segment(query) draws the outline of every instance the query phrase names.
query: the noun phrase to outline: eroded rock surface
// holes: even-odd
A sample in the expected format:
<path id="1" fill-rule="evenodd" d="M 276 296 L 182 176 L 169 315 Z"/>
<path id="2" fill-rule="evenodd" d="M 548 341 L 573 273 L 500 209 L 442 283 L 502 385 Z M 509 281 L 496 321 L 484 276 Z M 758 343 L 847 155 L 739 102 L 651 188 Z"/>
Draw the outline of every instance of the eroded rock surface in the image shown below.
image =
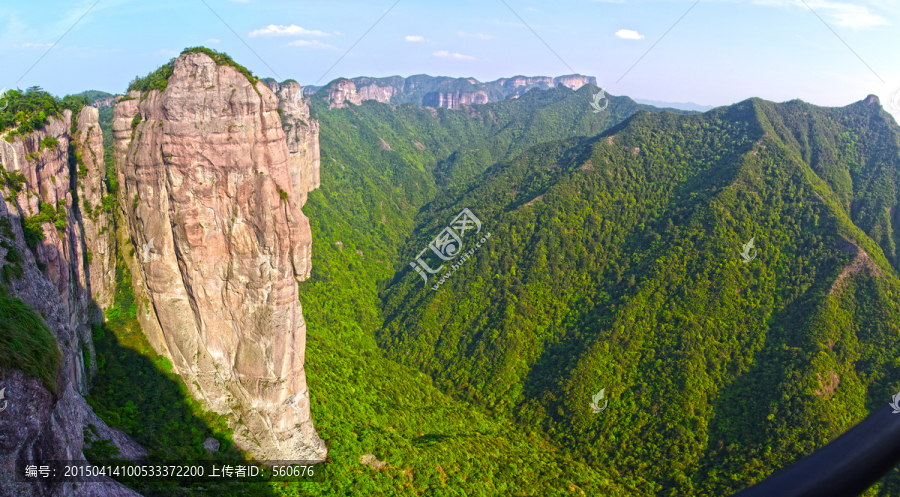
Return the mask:
<path id="1" fill-rule="evenodd" d="M 422 100 L 422 105 L 430 107 L 441 107 L 451 109 L 459 109 L 461 105 L 480 104 L 485 104 L 489 102 L 488 95 L 483 91 L 479 91 L 470 93 L 452 92 L 431 92 L 425 95 Z"/>
<path id="2" fill-rule="evenodd" d="M 351 80 L 345 79 L 338 79 L 329 84 L 326 90 L 327 94 L 326 100 L 330 103 L 329 109 L 336 108 L 344 108 L 348 107 L 348 102 L 356 105 L 360 105 L 362 101 L 362 97 L 357 93 L 355 84 Z"/>
<path id="3" fill-rule="evenodd" d="M 592 84 L 596 85 L 596 78 L 591 76 L 586 76 L 575 74 L 571 75 L 560 76 L 553 78 L 554 87 L 562 85 L 573 90 L 577 90 L 586 84 Z"/>
<path id="4" fill-rule="evenodd" d="M 297 82 L 289 81 L 280 85 L 274 82 L 269 83 L 270 88 L 275 92 L 279 99 L 279 107 L 282 111 L 282 122 L 290 155 L 289 167 L 294 190 L 301 207 L 306 203 L 308 193 L 320 187 L 320 160 L 319 137 L 319 121 L 310 117 L 309 98 L 304 98 L 302 88 Z"/>
<path id="5" fill-rule="evenodd" d="M 99 122 L 99 112 L 97 108 L 85 106 L 77 117 L 77 130 L 74 137 L 76 157 L 77 193 L 81 203 L 78 207 L 80 211 L 86 249 L 85 261 L 88 267 L 91 296 L 102 309 L 112 306 L 115 286 L 115 242 L 112 231 L 109 227 L 111 223 L 111 213 L 104 209 L 103 200 L 108 194 L 105 179 L 106 174 L 105 169 L 102 131 Z"/>
<path id="6" fill-rule="evenodd" d="M 83 397 L 89 387 L 89 377 L 94 367 L 86 367 L 84 356 L 91 357 L 91 365 L 96 363 L 89 326 L 98 317 L 97 308 L 91 297 L 83 244 L 82 221 L 72 202 L 69 152 L 72 112 L 66 111 L 62 116 L 50 118 L 44 127 L 10 142 L 0 138 L 0 160 L 7 172 L 20 174 L 26 179 L 17 195 L 6 185 L 4 191 L 5 202 L 0 202 L 0 217 L 10 220 L 12 236 L 5 234 L 1 237 L 22 255 L 22 277 L 9 280 L 10 292 L 29 304 L 44 320 L 56 338 L 63 359 L 56 379 L 57 393 L 51 393 L 39 379 L 27 377 L 18 370 L 0 370 L 0 389 L 4 390 L 5 408 L 0 414 L 0 496 L 121 496 L 138 494 L 113 481 L 78 484 L 77 488 L 70 483 L 36 485 L 15 482 L 15 464 L 17 460 L 83 460 L 83 428 L 91 424 L 128 458 L 142 457 L 147 452 L 121 431 L 110 428 L 98 418 Z M 25 243 L 20 219 L 38 214 L 41 203 L 51 205 L 57 220 L 41 224 L 44 237 L 32 252 Z M 7 249 L 0 249 L 0 258 L 5 265 Z"/>
<path id="7" fill-rule="evenodd" d="M 322 460 L 327 453 L 312 424 L 304 367 L 305 327 L 296 283 L 310 276 L 311 239 L 308 220 L 301 210 L 276 95 L 262 82 L 253 83 L 230 66 L 218 66 L 205 54 L 187 53 L 177 59 L 165 92 L 155 91 L 117 103 L 113 125 L 120 187 L 119 196 L 136 254 L 131 263 L 139 301 L 138 315 L 158 352 L 169 357 L 193 394 L 218 413 L 234 415 L 236 445 L 262 459 Z"/>

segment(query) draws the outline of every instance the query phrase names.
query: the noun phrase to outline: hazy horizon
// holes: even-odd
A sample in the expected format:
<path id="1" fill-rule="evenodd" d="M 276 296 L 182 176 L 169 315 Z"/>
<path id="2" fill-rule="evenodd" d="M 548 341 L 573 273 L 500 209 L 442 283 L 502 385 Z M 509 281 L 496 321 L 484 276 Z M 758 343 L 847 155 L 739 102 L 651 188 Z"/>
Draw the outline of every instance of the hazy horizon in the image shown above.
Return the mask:
<path id="1" fill-rule="evenodd" d="M 641 1 L 612 0 L 555 2 L 517 1 L 482 4 L 469 1 L 450 6 L 435 2 L 387 2 L 380 4 L 353 2 L 295 4 L 286 1 L 222 0 L 183 4 L 167 0 L 149 5 L 129 0 L 78 1 L 71 5 L 52 0 L 39 10 L 20 5 L 1 6 L 0 53 L 6 62 L 0 88 L 25 88 L 36 85 L 60 96 L 92 89 L 122 94 L 131 78 L 146 75 L 188 46 L 206 46 L 227 53 L 261 77 L 296 80 L 303 85 L 323 85 L 339 77 L 428 74 L 433 76 L 472 77 L 483 82 L 516 75 L 556 76 L 574 73 L 597 77 L 598 85 L 612 94 L 665 102 L 692 102 L 702 106 L 721 106 L 756 97 L 778 102 L 799 99 L 821 106 L 845 106 L 874 93 L 896 118 L 900 109 L 888 105 L 900 91 L 900 71 L 890 51 L 899 41 L 900 4 L 879 0 L 850 2 L 813 0 L 804 3 L 781 0 L 758 0 L 748 3 L 723 0 L 700 2 L 673 0 Z"/>

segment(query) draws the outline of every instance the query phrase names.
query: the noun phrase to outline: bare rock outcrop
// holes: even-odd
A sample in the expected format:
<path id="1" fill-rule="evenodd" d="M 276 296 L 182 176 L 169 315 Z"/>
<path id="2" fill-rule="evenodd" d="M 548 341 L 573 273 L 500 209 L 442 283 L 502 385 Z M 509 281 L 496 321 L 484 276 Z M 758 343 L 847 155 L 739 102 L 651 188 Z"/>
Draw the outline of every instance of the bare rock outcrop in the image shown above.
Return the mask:
<path id="1" fill-rule="evenodd" d="M 592 76 L 585 76 L 576 74 L 570 75 L 560 76 L 553 78 L 554 86 L 565 86 L 575 91 L 586 84 L 592 84 L 596 85 L 596 78 Z"/>
<path id="2" fill-rule="evenodd" d="M 129 259 L 140 304 L 137 313 L 151 342 L 159 353 L 169 357 L 193 395 L 215 412 L 235 415 L 235 444 L 263 460 L 323 460 L 327 451 L 312 424 L 304 367 L 305 329 L 296 283 L 310 276 L 311 233 L 292 180 L 290 156 L 275 95 L 263 82 L 251 82 L 233 67 L 217 64 L 203 53 L 184 53 L 176 61 L 165 92 L 154 91 L 117 104 L 113 124 L 119 179 L 119 199 L 137 258 Z M 146 250 L 152 240 L 155 250 Z"/>
<path id="3" fill-rule="evenodd" d="M 423 106 L 439 108 L 458 109 L 462 105 L 481 104 L 485 104 L 489 102 L 488 95 L 483 91 L 466 93 L 456 92 L 429 92 L 423 97 L 422 102 Z"/>
<path id="4" fill-rule="evenodd" d="M 92 298 L 102 309 L 112 306 L 115 284 L 115 242 L 112 231 L 109 229 L 111 213 L 104 208 L 104 198 L 108 195 L 105 177 L 103 139 L 99 121 L 99 110 L 94 107 L 84 107 L 79 114 L 77 120 L 77 129 L 74 137 L 76 158 L 77 195 L 81 202 L 79 207 L 86 248 L 85 260 L 88 267 L 89 283 Z"/>
<path id="5" fill-rule="evenodd" d="M 290 161 L 289 165 L 293 187 L 301 208 L 305 203 L 309 193 L 321 186 L 320 177 L 319 121 L 310 116 L 309 99 L 303 97 L 303 89 L 298 83 L 291 81 L 280 84 L 273 81 L 268 84 L 279 98 L 279 107 L 282 111 L 282 122 L 290 155 Z"/>
<path id="6" fill-rule="evenodd" d="M 375 100 L 384 103 L 390 103 L 392 98 L 397 92 L 397 88 L 394 86 L 376 83 L 373 78 L 361 77 L 363 78 L 355 78 L 352 80 L 356 87 L 357 92 L 360 96 L 361 100 Z M 399 79 L 399 85 L 402 87 L 403 78 L 398 77 L 394 77 L 392 81 L 396 84 Z"/>
<path id="7" fill-rule="evenodd" d="M 344 108 L 348 107 L 347 101 L 355 105 L 360 105 L 362 101 L 362 97 L 357 93 L 355 84 L 351 80 L 341 78 L 330 83 L 326 89 L 327 95 L 326 99 L 330 104 L 328 109 L 337 108 Z"/>
<path id="8" fill-rule="evenodd" d="M 116 102 L 116 96 L 111 96 L 92 103 L 91 106 L 96 108 L 109 107 L 114 106 Z"/>
<path id="9" fill-rule="evenodd" d="M 553 78 L 541 76 L 533 77 L 519 76 L 515 76 L 510 78 L 502 78 L 493 82 L 507 89 L 516 89 L 520 87 L 537 87 L 548 88 L 554 85 Z"/>
<path id="10" fill-rule="evenodd" d="M 74 372 L 77 392 L 85 392 L 89 386 L 88 373 L 81 364 L 81 346 L 88 348 L 90 355 L 94 356 L 89 326 L 100 317 L 98 308 L 93 302 L 87 277 L 81 220 L 73 206 L 68 149 L 70 142 L 71 111 L 66 110 L 62 116 L 50 118 L 44 127 L 9 142 L 4 139 L 0 145 L 0 161 L 7 171 L 20 173 L 26 180 L 18 193 L 9 192 L 5 209 L 10 212 L 13 220 L 25 219 L 43 213 L 49 218 L 39 226 L 42 238 L 31 251 L 23 243 L 21 251 L 33 259 L 42 276 L 56 289 L 56 299 L 61 307 L 60 314 L 77 336 L 78 369 Z M 20 222 L 12 222 L 13 226 L 20 230 Z"/>
<path id="11" fill-rule="evenodd" d="M 89 387 L 89 377 L 93 369 L 84 364 L 87 356 L 96 364 L 89 326 L 98 318 L 97 307 L 92 300 L 87 276 L 81 219 L 72 201 L 69 151 L 72 114 L 66 110 L 62 116 L 49 118 L 44 127 L 10 141 L 0 140 L 0 160 L 7 172 L 25 178 L 17 193 L 8 186 L 4 188 L 5 202 L 0 202 L 0 217 L 10 220 L 11 233 L 2 234 L 5 241 L 21 254 L 22 277 L 9 280 L 11 294 L 23 300 L 41 315 L 55 338 L 61 354 L 61 364 L 56 376 L 56 392 L 50 392 L 40 379 L 28 377 L 18 370 L 0 370 L 0 386 L 8 403 L 0 414 L 0 496 L 99 496 L 138 495 L 114 481 L 84 483 L 75 488 L 69 483 L 39 485 L 15 483 L 15 462 L 19 460 L 83 460 L 83 428 L 91 423 L 128 457 L 140 457 L 147 452 L 122 432 L 108 427 L 94 413 L 83 397 Z M 40 226 L 43 239 L 37 240 L 33 250 L 26 245 L 21 220 L 42 212 L 48 216 Z M 2 249 L 1 259 L 5 261 L 7 249 Z"/>

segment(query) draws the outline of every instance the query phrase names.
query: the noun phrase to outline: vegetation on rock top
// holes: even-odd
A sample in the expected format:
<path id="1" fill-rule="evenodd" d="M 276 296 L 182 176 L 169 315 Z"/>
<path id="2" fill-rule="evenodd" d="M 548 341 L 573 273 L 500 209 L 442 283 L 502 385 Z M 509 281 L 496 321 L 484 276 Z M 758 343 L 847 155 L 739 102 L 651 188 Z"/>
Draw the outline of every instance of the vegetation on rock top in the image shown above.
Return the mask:
<path id="1" fill-rule="evenodd" d="M 49 118 L 61 115 L 64 110 L 69 109 L 76 115 L 84 105 L 89 105 L 90 101 L 83 95 L 69 95 L 60 99 L 43 90 L 38 86 L 31 86 L 26 91 L 10 90 L 0 96 L 0 102 L 6 103 L 6 107 L 0 111 L 0 132 L 12 128 L 6 135 L 7 141 L 11 141 L 17 136 L 24 136 L 44 126 Z"/>
<path id="2" fill-rule="evenodd" d="M 167 88 L 168 81 L 174 71 L 174 64 L 177 56 L 144 77 L 137 76 L 129 83 L 128 91 L 134 91 L 147 92 L 153 90 L 163 91 Z M 255 83 L 259 80 L 250 70 L 234 61 L 228 54 L 204 47 L 190 47 L 183 50 L 180 55 L 188 53 L 202 53 L 210 57 L 218 65 L 230 66 L 246 77 L 251 84 L 255 89 Z"/>

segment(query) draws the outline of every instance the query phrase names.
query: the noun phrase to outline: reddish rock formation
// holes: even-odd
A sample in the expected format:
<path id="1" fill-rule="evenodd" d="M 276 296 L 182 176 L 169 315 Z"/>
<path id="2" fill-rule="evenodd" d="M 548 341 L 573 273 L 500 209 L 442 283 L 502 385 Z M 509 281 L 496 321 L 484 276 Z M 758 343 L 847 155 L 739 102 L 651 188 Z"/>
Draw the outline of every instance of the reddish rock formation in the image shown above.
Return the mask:
<path id="1" fill-rule="evenodd" d="M 269 83 L 270 88 L 275 92 L 279 99 L 279 107 L 282 111 L 282 122 L 286 137 L 290 160 L 289 164 L 293 186 L 301 207 L 305 204 L 308 193 L 320 187 L 320 160 L 319 137 L 319 122 L 310 116 L 309 99 L 303 97 L 303 91 L 300 85 L 293 81 L 289 81 L 282 85 L 274 82 Z"/>
<path id="2" fill-rule="evenodd" d="M 120 187 L 119 196 L 137 258 L 130 260 L 139 302 L 138 314 L 154 347 L 170 358 L 192 394 L 218 413 L 235 413 L 235 443 L 261 460 L 324 460 L 327 451 L 312 426 L 304 367 L 305 327 L 296 283 L 309 277 L 311 240 L 308 220 L 302 212 L 292 176 L 289 153 L 275 95 L 263 82 L 252 83 L 231 66 L 219 66 L 204 53 L 185 53 L 174 62 L 174 71 L 164 92 L 153 91 L 116 105 L 113 125 Z M 135 114 L 142 120 L 131 129 Z"/>
<path id="3" fill-rule="evenodd" d="M 89 287 L 83 240 L 82 219 L 72 202 L 68 152 L 70 143 L 71 111 L 65 111 L 62 116 L 49 118 L 44 127 L 10 142 L 0 139 L 0 161 L 6 170 L 21 173 L 27 180 L 17 196 L 5 188 L 6 202 L 0 202 L 0 216 L 10 220 L 14 237 L 2 236 L 22 254 L 22 278 L 12 278 L 9 284 L 12 294 L 22 299 L 41 315 L 56 338 L 63 360 L 56 379 L 58 394 L 49 392 L 40 380 L 26 377 L 19 371 L 0 371 L 0 385 L 8 405 L 0 417 L 0 496 L 59 496 L 64 495 L 131 496 L 138 495 L 112 480 L 80 485 L 77 489 L 60 483 L 45 486 L 14 483 L 15 461 L 22 459 L 45 460 L 84 460 L 82 427 L 95 424 L 101 437 L 111 440 L 125 458 L 138 458 L 147 452 L 122 432 L 108 427 L 93 412 L 82 396 L 88 391 L 90 371 L 84 361 L 85 354 L 96 364 L 89 324 L 100 318 Z M 57 225 L 48 222 L 41 225 L 44 237 L 32 251 L 26 246 L 20 220 L 38 213 L 41 201 L 51 205 L 57 216 Z M 84 131 L 74 139 L 83 153 L 96 153 L 98 143 L 82 125 L 90 126 L 91 115 L 82 113 L 87 119 L 76 128 Z M 0 260 L 5 261 L 6 249 L 0 249 Z M 40 142 L 51 138 L 57 141 L 56 145 Z M 98 151 L 102 160 L 102 143 Z"/>
<path id="4" fill-rule="evenodd" d="M 336 108 L 344 108 L 348 107 L 347 101 L 357 106 L 361 104 L 362 99 L 356 90 L 356 87 L 352 80 L 344 79 L 338 79 L 329 84 L 326 90 L 327 94 L 326 101 L 330 102 L 329 109 Z"/>
<path id="5" fill-rule="evenodd" d="M 77 130 L 74 140 L 76 147 L 76 160 L 77 192 L 80 203 L 81 217 L 88 264 L 89 286 L 92 298 L 102 308 L 108 308 L 112 305 L 115 286 L 115 242 L 110 225 L 110 213 L 103 209 L 103 198 L 108 194 L 105 180 L 105 170 L 102 132 L 99 123 L 99 110 L 93 107 L 83 107 L 77 119 Z"/>

